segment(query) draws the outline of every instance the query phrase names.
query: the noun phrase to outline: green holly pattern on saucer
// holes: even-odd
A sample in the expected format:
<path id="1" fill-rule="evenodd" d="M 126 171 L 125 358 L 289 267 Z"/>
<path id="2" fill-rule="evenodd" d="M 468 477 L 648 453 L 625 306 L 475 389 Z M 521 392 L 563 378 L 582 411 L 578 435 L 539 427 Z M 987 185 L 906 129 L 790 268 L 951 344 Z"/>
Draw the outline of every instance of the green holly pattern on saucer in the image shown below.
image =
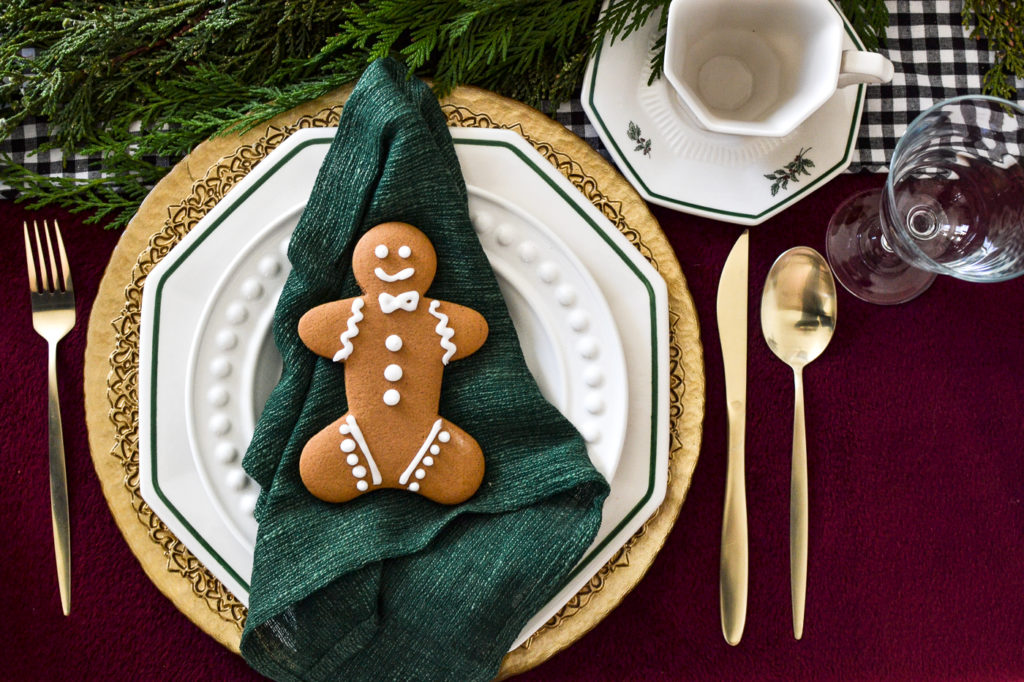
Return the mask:
<path id="1" fill-rule="evenodd" d="M 651 148 L 651 139 L 642 137 L 641 129 L 633 121 L 629 121 L 627 133 L 630 140 L 634 141 L 636 145 L 633 150 L 642 152 L 644 156 L 650 156 Z"/>
<path id="2" fill-rule="evenodd" d="M 769 174 L 765 174 L 764 177 L 773 181 L 770 189 L 772 197 L 776 195 L 780 189 L 786 190 L 790 181 L 799 182 L 801 175 L 812 175 L 808 169 L 816 166 L 812 160 L 805 156 L 812 148 L 801 148 L 793 160 L 788 163 L 782 168 L 776 170 Z"/>

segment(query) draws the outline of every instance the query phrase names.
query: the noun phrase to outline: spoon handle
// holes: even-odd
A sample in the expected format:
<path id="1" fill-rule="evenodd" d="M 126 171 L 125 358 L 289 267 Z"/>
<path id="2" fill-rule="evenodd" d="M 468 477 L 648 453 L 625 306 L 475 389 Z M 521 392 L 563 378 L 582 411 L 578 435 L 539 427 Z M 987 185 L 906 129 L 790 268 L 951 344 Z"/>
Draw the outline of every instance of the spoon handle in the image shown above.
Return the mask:
<path id="1" fill-rule="evenodd" d="M 794 368 L 795 393 L 792 466 L 791 477 L 790 538 L 791 589 L 793 616 L 793 632 L 796 639 L 801 639 L 803 631 L 806 595 L 808 548 L 809 505 L 806 438 L 805 429 L 802 368 Z"/>

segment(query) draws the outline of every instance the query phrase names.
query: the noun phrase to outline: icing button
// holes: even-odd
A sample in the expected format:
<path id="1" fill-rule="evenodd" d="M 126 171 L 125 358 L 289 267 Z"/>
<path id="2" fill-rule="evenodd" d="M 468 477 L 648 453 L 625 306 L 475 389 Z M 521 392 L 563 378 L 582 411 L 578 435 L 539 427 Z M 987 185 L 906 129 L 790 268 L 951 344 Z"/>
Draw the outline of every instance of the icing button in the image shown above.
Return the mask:
<path id="1" fill-rule="evenodd" d="M 584 403 L 585 409 L 592 414 L 599 414 L 603 411 L 605 406 L 604 401 L 600 393 L 592 392 L 586 396 Z"/>
<path id="2" fill-rule="evenodd" d="M 268 278 L 276 277 L 281 272 L 281 265 L 277 258 L 270 256 L 265 256 L 258 262 L 258 270 L 263 277 Z M 285 244 L 285 251 L 287 250 L 287 246 Z"/>
<path id="3" fill-rule="evenodd" d="M 550 284 L 557 280 L 559 274 L 557 265 L 552 262 L 548 261 L 540 264 L 538 268 L 538 273 L 541 279 L 546 283 Z"/>
<path id="4" fill-rule="evenodd" d="M 245 322 L 249 317 L 248 311 L 241 303 L 233 303 L 226 309 L 226 316 L 229 322 L 236 325 L 239 325 Z"/>
<path id="5" fill-rule="evenodd" d="M 214 454 L 218 461 L 225 464 L 230 463 L 236 460 L 238 455 L 237 449 L 231 444 L 226 442 L 222 442 L 215 447 Z"/>
<path id="6" fill-rule="evenodd" d="M 367 472 L 366 468 L 360 465 L 361 466 L 355 466 L 352 470 L 352 475 L 355 477 L 360 479 L 365 478 Z"/>
<path id="7" fill-rule="evenodd" d="M 599 346 L 596 339 L 588 336 L 580 340 L 577 344 L 577 351 L 583 358 L 592 359 L 598 355 L 599 350 Z"/>
<path id="8" fill-rule="evenodd" d="M 351 430 L 348 424 L 343 424 L 339 426 L 339 433 L 342 435 L 348 435 L 351 431 Z"/>
<path id="9" fill-rule="evenodd" d="M 414 481 L 409 484 L 408 489 L 413 492 L 417 492 L 420 488 L 419 483 Z"/>
<path id="10" fill-rule="evenodd" d="M 576 294 L 573 288 L 568 285 L 561 285 L 556 291 L 556 300 L 564 307 L 571 307 L 576 301 Z"/>
<path id="11" fill-rule="evenodd" d="M 397 382 L 403 377 L 403 371 L 400 365 L 394 364 L 390 364 L 385 368 L 384 373 L 385 379 L 391 382 Z"/>
<path id="12" fill-rule="evenodd" d="M 359 456 L 354 453 L 347 455 L 346 462 L 349 466 L 353 466 L 357 465 L 359 461 Z"/>
<path id="13" fill-rule="evenodd" d="M 415 477 L 422 480 L 425 476 L 426 474 L 425 470 L 421 469 L 417 469 L 415 472 Z"/>
<path id="14" fill-rule="evenodd" d="M 400 336 L 396 335 L 391 335 L 386 338 L 385 342 L 385 346 L 389 351 L 396 352 L 400 350 L 403 346 L 403 342 Z"/>
<path id="15" fill-rule="evenodd" d="M 445 431 L 441 431 L 437 437 L 439 442 L 444 443 L 448 443 L 451 437 L 449 432 Z"/>
<path id="16" fill-rule="evenodd" d="M 216 335 L 216 343 L 217 347 L 224 351 L 230 350 L 236 347 L 238 339 L 236 334 L 229 330 L 223 330 Z"/>
<path id="17" fill-rule="evenodd" d="M 222 414 L 217 414 L 212 417 L 209 422 L 209 430 L 216 435 L 221 436 L 225 435 L 231 430 L 231 423 L 227 416 Z"/>
<path id="18" fill-rule="evenodd" d="M 358 490 L 364 492 L 368 489 L 369 486 L 366 480 L 359 480 L 356 485 Z"/>
<path id="19" fill-rule="evenodd" d="M 347 453 L 351 453 L 355 450 L 356 444 L 354 440 L 350 438 L 343 440 L 340 446 L 342 451 Z"/>
<path id="20" fill-rule="evenodd" d="M 428 467 L 433 465 L 434 463 L 434 459 L 430 456 L 425 456 L 422 461 L 423 465 Z"/>
<path id="21" fill-rule="evenodd" d="M 264 292 L 263 286 L 256 279 L 248 279 L 243 284 L 241 288 L 242 293 L 245 298 L 251 301 L 255 301 L 261 298 Z"/>
<path id="22" fill-rule="evenodd" d="M 384 403 L 389 406 L 394 406 L 398 404 L 400 400 L 400 395 L 398 391 L 394 389 L 389 389 L 384 393 L 383 398 Z"/>
<path id="23" fill-rule="evenodd" d="M 432 445 L 431 445 L 429 450 L 431 454 L 436 455 L 440 454 L 440 447 L 436 444 Z"/>
<path id="24" fill-rule="evenodd" d="M 225 358 L 221 357 L 217 357 L 210 363 L 210 370 L 217 378 L 225 378 L 230 375 L 232 368 L 231 363 Z"/>
<path id="25" fill-rule="evenodd" d="M 215 386 L 209 390 L 207 396 L 208 402 L 215 407 L 223 407 L 228 403 L 230 396 L 227 390 L 222 386 Z"/>

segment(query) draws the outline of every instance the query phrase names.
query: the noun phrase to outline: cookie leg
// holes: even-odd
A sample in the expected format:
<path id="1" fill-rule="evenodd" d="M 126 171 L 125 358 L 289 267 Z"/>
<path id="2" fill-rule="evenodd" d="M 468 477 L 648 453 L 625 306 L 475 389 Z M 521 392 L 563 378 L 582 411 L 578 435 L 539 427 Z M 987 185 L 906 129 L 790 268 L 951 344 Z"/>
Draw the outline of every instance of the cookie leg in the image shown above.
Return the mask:
<path id="1" fill-rule="evenodd" d="M 399 480 L 401 486 L 442 504 L 456 504 L 466 500 L 476 492 L 482 480 L 484 472 L 484 459 L 480 446 L 469 434 L 445 419 L 439 418 L 427 439 L 413 460 L 406 468 Z"/>
<path id="2" fill-rule="evenodd" d="M 307 442 L 300 456 L 299 466 L 301 479 L 308 490 L 319 499 L 329 502 L 346 502 L 380 485 L 381 476 L 354 417 L 347 414 L 319 432 Z"/>

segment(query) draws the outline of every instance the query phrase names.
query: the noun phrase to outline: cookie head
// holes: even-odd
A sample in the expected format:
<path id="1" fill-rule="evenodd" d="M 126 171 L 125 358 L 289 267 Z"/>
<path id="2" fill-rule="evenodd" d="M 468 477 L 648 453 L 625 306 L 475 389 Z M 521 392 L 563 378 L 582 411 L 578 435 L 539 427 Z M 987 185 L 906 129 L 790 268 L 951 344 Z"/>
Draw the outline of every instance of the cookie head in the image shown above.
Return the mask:
<path id="1" fill-rule="evenodd" d="M 433 280 L 437 266 L 436 252 L 428 237 L 418 229 L 406 223 L 391 222 L 378 225 L 370 229 L 355 245 L 352 260 L 353 275 L 365 293 L 372 296 L 382 293 L 396 294 L 414 290 L 424 295 Z"/>

